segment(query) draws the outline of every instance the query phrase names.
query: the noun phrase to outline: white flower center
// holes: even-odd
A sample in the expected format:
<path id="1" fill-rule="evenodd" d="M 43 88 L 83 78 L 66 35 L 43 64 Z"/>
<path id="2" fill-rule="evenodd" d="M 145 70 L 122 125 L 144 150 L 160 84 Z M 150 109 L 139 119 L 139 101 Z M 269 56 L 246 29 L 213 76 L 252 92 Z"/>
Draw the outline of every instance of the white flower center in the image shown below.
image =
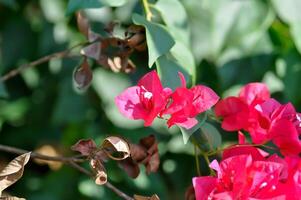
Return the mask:
<path id="1" fill-rule="evenodd" d="M 149 99 L 151 99 L 153 95 L 152 93 L 147 91 L 147 92 L 144 93 L 144 98 Z"/>
<path id="2" fill-rule="evenodd" d="M 297 114 L 296 113 L 296 118 L 299 123 L 299 125 L 297 126 L 301 127 L 301 117 Z"/>

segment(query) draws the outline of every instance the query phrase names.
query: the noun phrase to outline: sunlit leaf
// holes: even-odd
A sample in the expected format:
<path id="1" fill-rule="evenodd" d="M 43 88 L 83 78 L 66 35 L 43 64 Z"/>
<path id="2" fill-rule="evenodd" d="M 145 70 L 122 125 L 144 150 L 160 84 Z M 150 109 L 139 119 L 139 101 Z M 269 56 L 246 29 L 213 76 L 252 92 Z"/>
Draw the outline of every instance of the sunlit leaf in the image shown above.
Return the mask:
<path id="1" fill-rule="evenodd" d="M 66 12 L 67 15 L 69 15 L 76 11 L 81 9 L 94 8 L 98 8 L 106 6 L 116 7 L 121 6 L 127 2 L 127 0 L 69 0 Z"/>
<path id="2" fill-rule="evenodd" d="M 269 41 L 262 43 L 262 39 L 265 35 L 267 30 L 273 21 L 275 17 L 273 10 L 265 2 L 260 0 L 246 1 L 219 0 L 213 1 L 209 0 L 205 0 L 201 2 L 198 0 L 183 1 L 183 2 L 191 19 L 192 37 L 192 45 L 194 54 L 198 60 L 205 58 L 213 62 L 224 63 L 232 59 L 239 57 L 256 53 L 271 51 L 272 47 Z"/>
<path id="3" fill-rule="evenodd" d="M 190 29 L 188 25 L 188 18 L 185 10 L 183 6 L 179 0 L 159 0 L 155 5 L 155 6 L 160 12 L 164 21 L 169 29 L 170 33 L 177 39 L 184 43 L 187 46 L 191 45 L 190 44 Z"/>
<path id="4" fill-rule="evenodd" d="M 163 26 L 159 24 L 147 21 L 145 18 L 137 14 L 133 14 L 133 22 L 138 25 L 144 26 L 146 30 L 146 37 L 148 49 L 149 58 L 148 63 L 149 67 L 151 68 L 155 61 L 162 55 L 163 55 L 169 51 L 175 43 L 175 42 L 170 34 L 167 29 Z"/>
<path id="5" fill-rule="evenodd" d="M 299 52 L 300 54 L 301 52 L 301 30 L 300 26 L 301 20 L 301 15 L 300 11 L 301 7 L 301 1 L 297 0 L 288 0 L 284 1 L 278 0 L 272 0 L 272 2 L 278 14 L 282 20 L 289 24 L 290 28 L 290 31 L 293 38 L 295 44 Z"/>

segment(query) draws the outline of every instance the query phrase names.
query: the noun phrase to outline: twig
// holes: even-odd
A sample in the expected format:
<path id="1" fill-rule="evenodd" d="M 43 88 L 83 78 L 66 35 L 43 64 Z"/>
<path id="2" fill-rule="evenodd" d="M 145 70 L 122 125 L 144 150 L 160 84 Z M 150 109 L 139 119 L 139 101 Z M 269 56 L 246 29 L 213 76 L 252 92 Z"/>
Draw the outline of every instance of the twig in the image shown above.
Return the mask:
<path id="1" fill-rule="evenodd" d="M 150 7 L 148 1 L 149 0 L 142 0 L 143 6 L 145 11 L 146 19 L 149 21 L 151 21 L 151 19 L 153 15 L 150 9 Z"/>
<path id="2" fill-rule="evenodd" d="M 70 166 L 84 174 L 85 174 L 90 177 L 94 177 L 93 173 L 80 166 L 78 163 L 84 161 L 84 159 L 75 158 L 78 156 L 72 157 L 52 156 L 48 156 L 44 155 L 34 152 L 31 153 L 31 158 L 53 161 L 61 162 Z M 21 149 L 9 146 L 3 145 L 0 144 L 0 151 L 17 154 L 19 155 L 22 154 L 27 153 L 28 151 Z M 104 185 L 115 193 L 122 198 L 126 200 L 135 200 L 117 188 L 109 182 L 108 182 Z"/>
<path id="3" fill-rule="evenodd" d="M 67 157 L 55 156 L 57 157 L 44 155 L 34 152 L 31 153 L 31 158 L 39 159 L 43 160 L 54 161 L 66 163 L 73 162 L 82 162 L 86 160 L 74 157 Z M 23 154 L 28 152 L 28 151 L 21 149 L 4 145 L 1 145 L 0 143 L 0 151 L 2 151 L 17 154 Z"/>
<path id="4" fill-rule="evenodd" d="M 135 200 L 131 197 L 130 197 L 118 189 L 109 182 L 108 182 L 104 185 L 107 187 L 117 194 L 117 195 L 126 200 Z"/>
<path id="5" fill-rule="evenodd" d="M 70 48 L 63 51 L 58 52 L 50 54 L 32 62 L 28 63 L 26 63 L 10 71 L 6 74 L 0 78 L 0 81 L 4 82 L 13 77 L 17 75 L 24 70 L 30 67 L 34 67 L 43 63 L 47 62 L 52 59 L 55 58 L 60 58 L 69 57 L 72 50 L 78 47 L 83 46 L 94 43 L 96 41 L 92 41 L 94 42 L 88 43 L 90 42 L 80 43 Z"/>
<path id="6" fill-rule="evenodd" d="M 196 167 L 197 175 L 200 176 L 201 176 L 200 166 L 198 152 L 197 146 L 198 145 L 194 144 L 194 149 L 195 159 Z"/>

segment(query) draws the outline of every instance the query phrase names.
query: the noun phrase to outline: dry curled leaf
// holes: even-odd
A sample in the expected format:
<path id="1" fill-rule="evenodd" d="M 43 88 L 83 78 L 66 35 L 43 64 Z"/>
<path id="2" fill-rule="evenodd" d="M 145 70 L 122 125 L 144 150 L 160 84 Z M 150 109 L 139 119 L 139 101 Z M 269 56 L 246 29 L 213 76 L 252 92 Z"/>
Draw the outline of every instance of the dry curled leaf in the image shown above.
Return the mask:
<path id="1" fill-rule="evenodd" d="M 150 197 L 137 195 L 134 195 L 134 200 L 160 200 L 160 198 L 155 194 Z"/>
<path id="2" fill-rule="evenodd" d="M 145 28 L 142 26 L 134 25 L 130 25 L 125 34 L 127 43 L 130 47 L 138 51 L 145 51 L 146 49 L 146 43 Z"/>
<path id="3" fill-rule="evenodd" d="M 0 173 L 0 197 L 1 195 L 3 190 L 10 186 L 20 179 L 22 177 L 24 169 L 24 167 L 28 162 L 29 161 L 31 152 L 29 152 L 21 155 L 12 160 Z"/>
<path id="4" fill-rule="evenodd" d="M 134 160 L 133 162 L 133 159 L 129 157 L 130 158 L 128 158 L 124 160 L 122 160 L 118 162 L 120 167 L 132 178 L 137 178 L 140 172 L 140 169 L 138 165 Z"/>
<path id="5" fill-rule="evenodd" d="M 106 183 L 107 181 L 107 175 L 105 171 L 105 169 L 101 161 L 100 160 L 92 159 L 90 161 L 90 165 L 93 170 L 94 170 L 95 174 L 95 183 L 98 185 L 102 185 Z"/>
<path id="6" fill-rule="evenodd" d="M 109 157 L 114 160 L 123 160 L 130 156 L 130 151 L 129 144 L 123 139 L 119 137 L 113 136 L 109 136 L 111 137 L 108 137 L 104 140 L 102 145 L 101 146 L 103 150 L 107 155 Z"/>
<path id="7" fill-rule="evenodd" d="M 85 36 L 87 37 L 85 38 L 88 38 L 90 27 L 88 19 L 85 17 L 83 13 L 79 11 L 79 12 L 76 13 L 77 25 L 80 32 Z"/>
<path id="8" fill-rule="evenodd" d="M 135 178 L 139 175 L 140 171 L 139 168 L 139 164 L 141 164 L 145 165 L 147 174 L 157 171 L 159 167 L 160 161 L 157 144 L 157 142 L 153 134 L 140 140 L 139 144 L 134 144 L 130 143 L 130 150 L 131 156 L 125 160 L 121 161 L 119 161 L 119 164 L 130 177 Z"/>
<path id="9" fill-rule="evenodd" d="M 138 163 L 143 164 L 146 166 L 146 171 L 148 174 L 152 172 L 156 172 L 158 169 L 160 162 L 160 161 L 157 144 L 156 140 L 154 136 L 155 135 L 151 135 L 141 139 L 138 145 L 130 145 L 132 159 Z"/>
<path id="10" fill-rule="evenodd" d="M 74 151 L 77 151 L 81 153 L 81 154 L 85 156 L 89 156 L 94 153 L 94 152 L 97 148 L 97 147 L 94 141 L 90 139 L 82 139 L 80 140 L 70 148 Z"/>
<path id="11" fill-rule="evenodd" d="M 77 88 L 80 89 L 84 89 L 88 87 L 91 83 L 93 76 L 93 74 L 86 57 L 85 57 L 82 63 L 79 67 L 75 69 L 73 76 L 73 78 Z"/>

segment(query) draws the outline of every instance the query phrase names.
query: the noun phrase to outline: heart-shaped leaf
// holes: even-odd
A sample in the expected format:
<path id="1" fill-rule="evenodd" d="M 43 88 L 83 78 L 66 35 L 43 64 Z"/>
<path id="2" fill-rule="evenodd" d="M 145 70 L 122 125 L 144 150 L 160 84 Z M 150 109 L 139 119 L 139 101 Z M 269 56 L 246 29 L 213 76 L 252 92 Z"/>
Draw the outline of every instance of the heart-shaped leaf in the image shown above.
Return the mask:
<path id="1" fill-rule="evenodd" d="M 196 117 L 196 118 L 198 121 L 198 122 L 195 126 L 190 129 L 182 128 L 184 127 L 179 127 L 182 133 L 184 144 L 188 144 L 187 143 L 189 139 L 192 135 L 194 133 L 202 127 L 205 123 L 207 119 L 207 113 L 205 112 L 201 114 Z"/>
<path id="2" fill-rule="evenodd" d="M 165 27 L 159 24 L 147 21 L 145 18 L 137 14 L 134 14 L 132 18 L 134 23 L 138 25 L 144 26 L 146 30 L 146 36 L 148 51 L 149 59 L 148 64 L 150 68 L 151 68 L 154 63 L 160 56 L 165 54 L 172 48 L 175 43 L 174 39 L 172 37 L 168 31 Z"/>
<path id="3" fill-rule="evenodd" d="M 159 10 L 162 17 L 165 23 L 169 29 L 174 38 L 175 38 L 182 42 L 187 46 L 191 45 L 190 44 L 190 29 L 188 25 L 188 17 L 186 12 L 183 6 L 179 0 L 160 0 L 155 4 L 155 8 Z"/>
<path id="4" fill-rule="evenodd" d="M 221 146 L 222 142 L 222 140 L 221 136 L 219 132 L 212 124 L 205 122 L 200 128 L 193 136 L 194 140 L 198 146 L 202 150 L 206 152 L 211 151 Z"/>

